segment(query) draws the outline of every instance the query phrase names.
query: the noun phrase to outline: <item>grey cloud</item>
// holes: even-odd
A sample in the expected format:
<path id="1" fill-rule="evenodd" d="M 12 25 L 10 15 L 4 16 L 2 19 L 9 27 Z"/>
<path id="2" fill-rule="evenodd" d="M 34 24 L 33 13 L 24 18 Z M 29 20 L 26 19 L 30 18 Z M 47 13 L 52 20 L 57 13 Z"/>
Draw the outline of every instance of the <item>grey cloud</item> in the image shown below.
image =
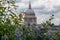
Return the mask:
<path id="1" fill-rule="evenodd" d="M 33 9 L 38 10 L 44 10 L 46 8 L 43 6 L 39 7 L 33 7 Z"/>
<path id="2" fill-rule="evenodd" d="M 29 2 L 30 1 L 32 3 L 38 0 L 31 0 L 27 1 L 28 2 L 22 2 L 22 0 L 15 0 L 16 3 L 23 3 L 28 4 Z M 23 1 L 24 1 L 25 0 L 23 0 Z"/>
<path id="3" fill-rule="evenodd" d="M 39 13 L 46 14 L 52 14 L 59 13 L 60 11 L 60 6 L 54 6 L 54 9 L 50 11 L 49 12 L 46 8 L 45 10 L 45 7 L 35 8 L 34 10 Z"/>
<path id="4" fill-rule="evenodd" d="M 16 3 L 20 3 L 22 1 L 20 0 L 15 0 Z"/>
<path id="5" fill-rule="evenodd" d="M 48 12 L 53 13 L 59 13 L 60 11 L 60 6 L 54 6 L 55 9 L 54 9 Z"/>

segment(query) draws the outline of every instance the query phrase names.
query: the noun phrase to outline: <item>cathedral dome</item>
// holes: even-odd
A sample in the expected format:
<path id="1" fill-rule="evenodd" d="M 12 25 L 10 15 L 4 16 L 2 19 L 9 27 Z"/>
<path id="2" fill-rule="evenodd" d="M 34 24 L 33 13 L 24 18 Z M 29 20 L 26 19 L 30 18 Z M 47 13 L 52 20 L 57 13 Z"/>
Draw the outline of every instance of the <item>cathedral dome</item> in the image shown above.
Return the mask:
<path id="1" fill-rule="evenodd" d="M 31 9 L 29 9 L 25 11 L 27 12 L 25 13 L 30 14 L 34 14 L 34 11 Z"/>
<path id="2" fill-rule="evenodd" d="M 28 25 L 32 25 L 36 24 L 36 19 L 34 10 L 31 8 L 31 3 L 29 3 L 29 8 L 25 11 L 24 22 Z"/>

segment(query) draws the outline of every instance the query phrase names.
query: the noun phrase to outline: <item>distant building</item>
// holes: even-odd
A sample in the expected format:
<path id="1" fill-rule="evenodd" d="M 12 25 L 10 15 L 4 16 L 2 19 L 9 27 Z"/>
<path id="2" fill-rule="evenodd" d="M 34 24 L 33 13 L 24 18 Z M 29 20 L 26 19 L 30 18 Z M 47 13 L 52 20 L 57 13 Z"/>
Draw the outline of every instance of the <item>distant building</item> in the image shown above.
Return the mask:
<path id="1" fill-rule="evenodd" d="M 30 25 L 36 25 L 37 24 L 36 19 L 38 18 L 36 18 L 34 10 L 31 8 L 31 3 L 29 1 L 29 7 L 24 13 L 23 11 L 24 17 L 23 17 L 25 24 Z"/>

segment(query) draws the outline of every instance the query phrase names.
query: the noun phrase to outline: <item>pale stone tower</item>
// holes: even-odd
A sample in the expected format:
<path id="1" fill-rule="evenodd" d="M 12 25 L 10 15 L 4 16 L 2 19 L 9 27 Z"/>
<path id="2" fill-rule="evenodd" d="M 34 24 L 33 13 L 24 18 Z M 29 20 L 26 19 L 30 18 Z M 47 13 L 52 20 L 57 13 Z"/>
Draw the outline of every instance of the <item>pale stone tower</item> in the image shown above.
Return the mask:
<path id="1" fill-rule="evenodd" d="M 28 25 L 33 25 L 37 24 L 36 19 L 35 13 L 34 12 L 32 8 L 31 7 L 31 3 L 29 1 L 29 8 L 23 13 L 25 14 L 24 17 L 24 21 L 27 25 L 30 24 Z"/>

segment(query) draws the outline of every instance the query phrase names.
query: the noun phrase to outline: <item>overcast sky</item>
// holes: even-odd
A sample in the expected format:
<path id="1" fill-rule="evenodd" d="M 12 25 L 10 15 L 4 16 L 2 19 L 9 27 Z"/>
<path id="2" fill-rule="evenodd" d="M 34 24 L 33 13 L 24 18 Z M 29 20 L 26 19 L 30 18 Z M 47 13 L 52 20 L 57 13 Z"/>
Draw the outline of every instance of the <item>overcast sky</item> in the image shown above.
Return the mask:
<path id="1" fill-rule="evenodd" d="M 34 10 L 37 18 L 37 23 L 42 23 L 49 19 L 50 17 L 50 15 L 54 14 L 55 16 L 54 15 L 54 20 L 52 20 L 52 24 L 53 23 L 57 25 L 60 24 L 60 0 L 16 0 L 16 5 L 20 6 L 18 8 L 19 12 L 24 10 L 24 11 L 28 9 L 29 1 L 31 2 L 32 9 Z"/>

